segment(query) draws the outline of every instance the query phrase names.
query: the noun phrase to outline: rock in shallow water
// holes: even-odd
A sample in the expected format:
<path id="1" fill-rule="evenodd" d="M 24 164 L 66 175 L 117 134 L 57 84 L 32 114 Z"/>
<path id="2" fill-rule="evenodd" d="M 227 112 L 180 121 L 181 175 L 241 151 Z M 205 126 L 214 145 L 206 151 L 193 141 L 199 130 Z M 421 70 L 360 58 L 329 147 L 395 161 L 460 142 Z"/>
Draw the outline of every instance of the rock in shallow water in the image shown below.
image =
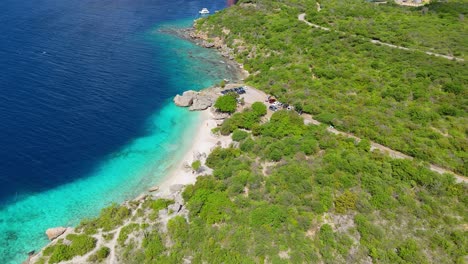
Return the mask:
<path id="1" fill-rule="evenodd" d="M 49 240 L 53 240 L 63 234 L 67 229 L 68 228 L 62 227 L 56 227 L 54 228 L 50 228 L 46 230 L 46 234 Z"/>
<path id="2" fill-rule="evenodd" d="M 159 186 L 156 185 L 150 188 L 149 189 L 148 191 L 150 192 L 154 192 L 159 190 Z"/>
<path id="3" fill-rule="evenodd" d="M 198 93 L 194 91 L 190 90 L 189 91 L 185 91 L 182 95 L 176 95 L 174 98 L 174 103 L 178 106 L 186 107 L 191 106 L 195 97 Z"/>
<path id="4" fill-rule="evenodd" d="M 174 98 L 174 103 L 178 106 L 186 107 L 190 107 L 189 110 L 194 111 L 200 110 L 204 110 L 212 106 L 213 102 L 214 101 L 212 97 L 208 95 L 202 95 L 199 93 L 191 90 L 185 92 L 181 95 L 176 95 Z"/>

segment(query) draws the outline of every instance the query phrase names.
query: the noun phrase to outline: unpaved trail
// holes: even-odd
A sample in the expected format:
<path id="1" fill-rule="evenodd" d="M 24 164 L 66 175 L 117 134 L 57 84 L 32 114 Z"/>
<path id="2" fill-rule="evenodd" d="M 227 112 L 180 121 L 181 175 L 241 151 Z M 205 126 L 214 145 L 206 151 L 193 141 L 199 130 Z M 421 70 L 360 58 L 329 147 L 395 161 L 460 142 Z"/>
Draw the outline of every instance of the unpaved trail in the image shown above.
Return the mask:
<path id="1" fill-rule="evenodd" d="M 372 39 L 366 39 L 369 41 L 374 44 L 379 45 L 386 46 L 392 48 L 404 50 L 414 52 L 420 52 L 424 53 L 428 55 L 444 58 L 449 60 L 464 61 L 464 59 L 448 55 L 440 54 L 432 52 L 419 50 L 417 49 L 412 49 L 401 46 L 396 45 Z M 302 13 L 298 15 L 298 20 L 303 22 L 312 27 L 326 31 L 331 31 L 331 29 L 326 27 L 321 26 L 310 22 L 305 19 L 305 13 Z M 344 34 L 348 34 L 348 33 L 335 30 L 332 31 L 338 32 Z M 359 37 L 360 36 L 354 35 L 351 36 Z"/>
<path id="2" fill-rule="evenodd" d="M 392 149 L 380 144 L 371 141 L 371 151 L 376 150 L 376 149 L 389 156 L 393 158 L 404 159 L 408 159 L 412 160 L 412 157 L 403 153 Z M 430 164 L 429 169 L 440 174 L 448 173 L 455 176 L 457 182 L 463 182 L 468 183 L 468 177 L 460 175 L 436 165 Z M 340 131 L 333 127 L 327 127 L 327 131 L 337 135 L 342 135 L 346 137 L 355 139 L 356 141 L 360 141 L 361 139 L 350 133 Z M 313 119 L 311 115 L 307 114 L 303 114 L 304 122 L 306 124 L 311 124 L 318 125 L 323 124 L 317 120 Z"/>
<path id="3" fill-rule="evenodd" d="M 267 98 L 266 93 L 257 89 L 253 87 L 247 86 L 247 95 L 244 95 L 245 101 L 251 104 L 256 101 L 263 102 L 267 107 L 267 115 L 268 119 L 270 118 L 273 113 L 274 112 L 268 109 L 269 104 L 263 100 Z M 414 158 L 410 156 L 375 142 L 370 141 L 372 151 L 376 149 L 389 156 L 392 158 L 404 159 L 408 159 L 412 160 Z M 442 174 L 446 173 L 454 175 L 457 182 L 461 182 L 468 183 L 468 177 L 461 175 L 455 173 L 449 170 L 443 168 L 437 165 L 431 164 L 430 163 L 429 168 L 433 171 Z M 336 135 L 340 135 L 360 141 L 360 138 L 350 133 L 340 131 L 333 127 L 328 127 L 327 131 Z M 304 123 L 306 124 L 321 125 L 321 122 L 315 119 L 309 114 L 304 114 L 300 115 L 304 118 Z"/>

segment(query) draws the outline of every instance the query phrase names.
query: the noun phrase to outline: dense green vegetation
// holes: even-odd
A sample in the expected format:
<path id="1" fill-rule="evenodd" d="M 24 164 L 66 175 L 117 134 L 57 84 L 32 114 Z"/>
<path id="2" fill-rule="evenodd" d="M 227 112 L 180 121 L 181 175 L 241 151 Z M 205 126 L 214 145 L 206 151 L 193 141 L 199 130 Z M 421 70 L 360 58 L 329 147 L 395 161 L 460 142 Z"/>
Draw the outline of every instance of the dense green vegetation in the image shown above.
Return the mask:
<path id="1" fill-rule="evenodd" d="M 102 210 L 99 217 L 94 219 L 86 219 L 82 221 L 78 227 L 78 230 L 83 230 L 87 234 L 95 234 L 100 228 L 104 231 L 109 231 L 122 224 L 125 219 L 128 219 L 131 213 L 131 210 L 124 206 L 120 206 L 116 204 L 114 204 Z"/>
<path id="2" fill-rule="evenodd" d="M 235 52 L 237 60 L 253 74 L 246 80 L 249 84 L 276 96 L 280 100 L 313 115 L 316 119 L 363 138 L 367 138 L 425 161 L 437 164 L 466 175 L 468 171 L 468 164 L 466 132 L 468 128 L 467 108 L 468 104 L 467 96 L 468 68 L 465 62 L 457 62 L 424 54 L 375 45 L 362 38 L 346 34 L 315 29 L 297 20 L 298 14 L 307 10 L 311 18 L 316 3 L 300 0 L 290 1 L 259 1 L 256 6 L 240 4 L 197 22 L 197 28 L 210 32 L 210 36 L 222 38 Z M 379 14 L 387 14 L 394 23 L 400 23 L 398 18 L 409 12 L 420 14 L 412 8 L 406 9 L 392 5 L 386 6 L 357 1 L 347 12 L 345 2 L 333 9 L 333 17 L 349 17 L 349 12 L 363 12 L 359 19 L 363 25 L 369 24 L 371 19 L 380 20 Z M 426 35 L 424 31 L 417 31 L 431 40 L 423 43 L 448 42 L 456 36 L 462 40 L 450 46 L 466 48 L 466 22 L 459 21 L 449 34 Z M 416 28 L 427 27 L 445 28 L 448 17 L 432 11 L 426 15 L 441 17 L 432 20 L 429 27 L 427 18 L 411 17 L 411 26 Z M 437 12 L 454 13 L 466 12 L 455 4 L 441 4 L 430 5 L 429 10 L 437 7 Z M 332 8 L 335 2 L 323 2 L 325 12 L 315 15 L 324 19 L 331 17 Z M 240 121 L 231 118 L 220 130 L 224 134 L 232 132 L 231 123 Z M 375 22 L 376 30 L 383 30 L 384 24 Z M 381 9 L 373 19 L 370 10 Z M 251 129 L 251 123 L 242 128 Z M 402 35 L 390 27 L 398 35 Z"/>
<path id="3" fill-rule="evenodd" d="M 273 114 L 270 122 L 258 125 L 257 133 L 241 140 L 239 148 L 216 148 L 209 156 L 205 164 L 214 170 L 213 174 L 199 178 L 196 184 L 186 188 L 183 195 L 190 213 L 190 218 L 188 222 L 182 217 L 176 217 L 169 221 L 167 234 L 157 236 L 153 259 L 163 258 L 169 263 L 179 263 L 182 259 L 190 257 L 193 263 L 315 263 L 322 261 L 326 263 L 362 263 L 371 259 L 376 263 L 462 263 L 468 252 L 468 232 L 465 225 L 468 220 L 466 204 L 468 200 L 468 190 L 466 185 L 456 184 L 452 176 L 436 174 L 417 162 L 405 160 L 395 160 L 381 154 L 369 151 L 368 142 L 339 137 L 327 132 L 325 126 L 304 126 L 302 118 L 293 112 L 280 111 Z M 158 242 L 164 238 L 170 240 L 172 246 L 164 247 Z"/>
<path id="4" fill-rule="evenodd" d="M 423 7 L 416 8 L 401 6 L 395 4 L 377 5 L 355 0 L 328 0 L 319 2 L 323 5 L 320 13 L 314 8 L 315 2 L 311 0 L 311 4 L 307 10 L 307 18 L 310 22 L 341 31 L 357 35 L 407 47 L 444 54 L 468 58 L 468 36 L 467 32 L 468 22 L 465 17 L 468 13 L 468 1 L 460 1 L 440 2 L 436 1 Z"/>
<path id="5" fill-rule="evenodd" d="M 182 263 L 189 258 L 192 263 L 360 263 L 372 261 L 376 263 L 464 263 L 468 255 L 468 236 L 467 221 L 468 185 L 456 183 L 452 175 L 441 175 L 431 171 L 422 163 L 416 161 L 393 159 L 379 152 L 371 152 L 368 140 L 357 141 L 329 133 L 325 126 L 305 125 L 302 117 L 293 111 L 281 110 L 273 114 L 269 122 L 255 121 L 250 129 L 233 128 L 237 143 L 226 148 L 216 147 L 206 159 L 205 165 L 213 169 L 212 174 L 198 177 L 196 184 L 187 186 L 182 194 L 189 217 L 173 214 L 164 229 L 157 219 L 160 212 L 175 213 L 167 208 L 175 201 L 164 199 L 147 199 L 142 202 L 132 202 L 127 206 L 112 206 L 103 210 L 97 219 L 87 220 L 82 226 L 82 233 L 98 226 L 109 227 L 109 216 L 127 215 L 121 207 L 137 212 L 128 223 L 120 221 L 114 228 L 121 226 L 117 239 L 117 256 L 122 263 Z M 60 241 L 55 245 L 45 249 L 43 253 L 53 263 L 87 253 L 95 247 L 95 239 L 85 234 L 67 236 L 71 244 Z M 97 262 L 108 258 L 109 249 L 102 247 L 88 257 L 89 261 Z M 253 109 L 246 109 L 241 113 L 237 113 L 230 118 L 251 113 Z"/>
<path id="6" fill-rule="evenodd" d="M 237 107 L 237 101 L 235 96 L 231 94 L 225 94 L 227 95 L 220 96 L 216 101 L 214 105 L 215 108 L 222 112 L 231 113 L 235 112 Z"/>
<path id="7" fill-rule="evenodd" d="M 200 160 L 194 160 L 196 161 L 192 162 L 191 166 L 194 171 L 198 171 L 201 167 L 201 163 Z"/>
<path id="8" fill-rule="evenodd" d="M 150 208 L 153 210 L 152 211 L 149 216 L 150 221 L 151 220 L 155 220 L 157 218 L 159 211 L 165 208 L 169 205 L 174 203 L 174 201 L 173 200 L 163 199 L 160 199 L 156 200 L 146 200 L 144 204 L 143 203 L 143 208 Z"/>
<path id="9" fill-rule="evenodd" d="M 43 255 L 49 257 L 49 263 L 58 263 L 62 261 L 70 260 L 76 256 L 82 256 L 90 251 L 95 248 L 96 243 L 96 239 L 85 234 L 75 235 L 77 234 L 70 234 L 65 238 L 69 243 L 64 243 L 63 239 L 59 241 L 54 245 L 48 247 L 44 250 Z"/>
<path id="10" fill-rule="evenodd" d="M 231 118 L 224 121 L 219 130 L 222 135 L 228 135 L 234 131 L 239 128 L 246 129 L 255 129 L 255 125 L 260 121 L 262 116 L 266 115 L 266 107 L 263 103 L 255 102 L 251 108 L 246 108 L 241 112 L 234 113 Z M 235 132 L 237 133 L 232 136 L 237 137 L 240 132 Z"/>
<path id="11" fill-rule="evenodd" d="M 102 247 L 99 249 L 93 254 L 88 258 L 88 261 L 98 263 L 102 262 L 107 258 L 110 253 L 110 249 L 107 247 Z"/>
<path id="12" fill-rule="evenodd" d="M 197 159 L 191 166 L 195 170 L 207 165 L 209 174 L 200 176 L 195 184 L 186 186 L 182 194 L 185 204 L 179 204 L 180 200 L 142 198 L 122 206 L 113 205 L 103 210 L 98 218 L 83 221 L 77 229 L 82 234 L 69 236 L 44 250 L 42 261 L 53 263 L 87 253 L 96 247 L 96 240 L 89 235 L 101 231 L 105 241 L 116 239 L 117 259 L 122 263 L 295 263 L 465 263 L 468 259 L 468 185 L 456 182 L 452 175 L 435 173 L 428 168 L 428 161 L 468 174 L 467 68 L 465 63 L 374 45 L 362 37 L 369 37 L 417 48 L 433 47 L 443 51 L 465 54 L 466 45 L 453 38 L 463 33 L 465 22 L 458 16 L 460 24 L 455 24 L 452 15 L 464 13 L 465 5 L 440 3 L 429 5 L 428 10 L 375 5 L 365 2 L 323 2 L 323 13 L 314 13 L 315 2 L 303 0 L 272 0 L 268 1 L 244 0 L 237 5 L 198 22 L 198 28 L 209 31 L 212 37 L 221 37 L 236 53 L 237 59 L 252 73 L 246 82 L 278 97 L 280 101 L 293 105 L 296 111 L 310 113 L 324 125 L 304 125 L 303 117 L 294 111 L 279 110 L 266 121 L 267 107 L 260 101 L 236 113 L 237 101 L 234 95 L 221 96 L 214 105 L 218 110 L 233 114 L 213 132 L 232 136 L 233 142 L 228 148 L 215 147 L 205 161 Z M 378 151 L 371 151 L 370 139 L 414 156 L 414 160 L 394 159 Z M 297 20 L 297 14 L 307 11 L 312 22 L 334 27 L 349 34 L 317 30 Z M 111 249 L 99 244 L 100 248 L 91 254 L 88 261 L 97 262 L 107 259 Z M 361 140 L 335 135 L 327 131 L 328 124 L 356 134 Z M 445 22 L 452 31 L 446 35 L 431 36 L 421 27 L 432 18 L 428 31 L 437 33 Z M 406 35 L 408 28 L 399 26 L 405 14 L 411 19 L 412 25 L 421 35 Z"/>

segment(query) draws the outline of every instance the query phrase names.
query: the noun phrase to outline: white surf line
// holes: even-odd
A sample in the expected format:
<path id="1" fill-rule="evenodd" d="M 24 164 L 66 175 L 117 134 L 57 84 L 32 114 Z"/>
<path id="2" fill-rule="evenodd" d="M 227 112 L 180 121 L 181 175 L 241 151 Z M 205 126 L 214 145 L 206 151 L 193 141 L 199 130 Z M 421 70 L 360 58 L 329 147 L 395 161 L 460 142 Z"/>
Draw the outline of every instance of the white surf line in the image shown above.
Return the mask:
<path id="1" fill-rule="evenodd" d="M 460 61 L 464 61 L 464 59 L 442 54 L 435 53 L 427 51 L 424 51 L 416 49 L 412 49 L 401 46 L 396 45 L 379 41 L 377 40 L 369 39 L 370 42 L 377 45 L 381 45 L 393 48 L 409 51 L 416 52 L 420 52 L 424 53 L 428 55 L 444 58 L 450 60 Z M 312 27 L 326 31 L 332 31 L 330 30 L 332 29 L 315 24 L 314 24 L 306 20 L 305 19 L 305 13 L 302 13 L 298 15 L 298 20 L 303 22 Z M 344 34 L 348 34 L 348 33 L 335 30 L 333 30 L 333 31 Z M 352 35 L 357 37 L 359 37 L 356 35 Z"/>

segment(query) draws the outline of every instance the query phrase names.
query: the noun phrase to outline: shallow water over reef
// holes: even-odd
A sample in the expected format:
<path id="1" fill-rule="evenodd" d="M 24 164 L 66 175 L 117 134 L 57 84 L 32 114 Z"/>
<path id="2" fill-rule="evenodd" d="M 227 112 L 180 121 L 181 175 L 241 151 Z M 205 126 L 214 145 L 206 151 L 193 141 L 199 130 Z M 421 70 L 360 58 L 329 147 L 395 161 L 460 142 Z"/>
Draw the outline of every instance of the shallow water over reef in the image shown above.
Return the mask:
<path id="1" fill-rule="evenodd" d="M 131 198 L 163 178 L 165 173 L 184 152 L 190 140 L 190 133 L 197 125 L 199 115 L 174 106 L 170 99 L 176 94 L 188 89 L 201 89 L 226 78 L 234 78 L 229 68 L 214 51 L 203 49 L 188 42 L 159 31 L 161 27 L 188 26 L 201 8 L 206 7 L 213 11 L 225 7 L 225 2 L 202 0 L 149 1 L 45 0 L 27 2 L 5 0 L 0 11 L 0 66 L 3 70 L 0 74 L 0 147 L 0 263 L 19 263 L 26 258 L 27 252 L 38 249 L 47 243 L 44 231 L 49 227 L 75 225 L 83 218 L 96 215 L 102 207 Z"/>

